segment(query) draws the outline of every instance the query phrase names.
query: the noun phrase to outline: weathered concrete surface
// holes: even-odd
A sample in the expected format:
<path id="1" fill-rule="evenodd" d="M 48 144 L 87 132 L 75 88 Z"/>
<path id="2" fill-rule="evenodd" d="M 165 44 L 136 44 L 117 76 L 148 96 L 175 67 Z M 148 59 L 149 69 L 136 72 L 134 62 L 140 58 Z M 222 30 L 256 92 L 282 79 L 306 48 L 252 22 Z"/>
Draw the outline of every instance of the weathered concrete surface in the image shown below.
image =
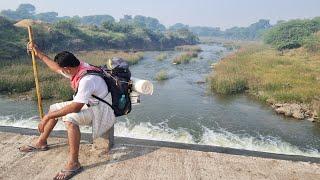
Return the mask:
<path id="1" fill-rule="evenodd" d="M 135 145 L 121 145 L 116 143 L 109 155 L 102 155 L 97 151 L 92 151 L 92 145 L 84 141 L 81 143 L 80 160 L 85 170 L 73 178 L 82 180 L 93 179 L 180 179 L 247 179 L 301 179 L 316 180 L 320 179 L 320 164 L 305 162 L 295 162 L 291 161 L 270 159 L 258 157 L 252 157 L 211 152 L 204 152 L 191 150 L 170 148 Z M 16 149 L 21 145 L 30 143 L 36 136 L 0 132 L 0 179 L 51 179 L 63 166 L 66 161 L 68 148 L 65 138 L 50 138 L 48 143 L 52 146 L 49 151 L 33 153 L 21 153 Z"/>

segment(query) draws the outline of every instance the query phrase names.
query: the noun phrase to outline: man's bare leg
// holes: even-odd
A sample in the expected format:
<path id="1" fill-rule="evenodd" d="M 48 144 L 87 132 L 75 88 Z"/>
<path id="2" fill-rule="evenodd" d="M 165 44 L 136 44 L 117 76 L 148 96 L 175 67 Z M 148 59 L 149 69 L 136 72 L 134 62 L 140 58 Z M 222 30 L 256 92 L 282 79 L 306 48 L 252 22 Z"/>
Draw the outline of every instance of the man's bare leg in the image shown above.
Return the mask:
<path id="1" fill-rule="evenodd" d="M 44 132 L 40 134 L 40 135 L 35 145 L 37 147 L 39 147 L 47 145 L 47 140 L 50 134 L 57 123 L 58 120 L 54 119 L 50 119 L 47 123 L 44 128 Z"/>
<path id="2" fill-rule="evenodd" d="M 78 169 L 80 169 L 81 165 L 80 165 L 78 157 L 79 155 L 79 150 L 81 134 L 80 131 L 79 126 L 73 123 L 69 122 L 65 122 L 67 129 L 68 134 L 69 150 L 69 158 L 67 163 L 65 166 L 64 170 L 72 170 L 70 171 L 62 171 L 57 174 L 54 178 L 56 180 L 64 179 L 73 173 L 72 171 L 74 171 Z"/>
<path id="3" fill-rule="evenodd" d="M 58 121 L 54 119 L 50 119 L 47 124 L 46 124 L 44 128 L 44 132 L 40 134 L 39 138 L 33 143 L 32 142 L 32 146 L 28 145 L 20 147 L 19 146 L 19 151 L 24 152 L 29 152 L 34 150 L 34 148 L 46 150 L 48 149 L 47 142 L 47 140 L 50 134 L 55 126 L 57 122 Z"/>
<path id="4" fill-rule="evenodd" d="M 80 166 L 79 160 L 78 158 L 79 154 L 79 150 L 81 134 L 80 131 L 79 126 L 73 123 L 69 122 L 65 122 L 67 127 L 68 136 L 69 148 L 69 159 L 67 164 L 65 168 L 69 170 L 74 169 Z"/>

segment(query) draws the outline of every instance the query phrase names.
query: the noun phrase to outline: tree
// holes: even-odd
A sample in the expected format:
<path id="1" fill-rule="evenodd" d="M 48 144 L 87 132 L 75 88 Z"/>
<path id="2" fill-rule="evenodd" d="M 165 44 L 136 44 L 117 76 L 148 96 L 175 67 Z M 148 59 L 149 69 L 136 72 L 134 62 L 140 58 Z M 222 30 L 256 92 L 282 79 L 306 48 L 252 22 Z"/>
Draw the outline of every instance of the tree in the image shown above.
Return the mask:
<path id="1" fill-rule="evenodd" d="M 93 15 L 91 16 L 83 16 L 80 20 L 80 21 L 82 24 L 91 25 L 95 25 L 100 26 L 105 22 L 115 22 L 115 20 L 112 16 L 108 15 Z"/>
<path id="2" fill-rule="evenodd" d="M 1 15 L 10 19 L 14 20 L 29 19 L 33 19 L 35 12 L 35 7 L 31 4 L 20 4 L 18 8 L 15 11 L 11 10 L 4 10 L 0 12 L 0 16 Z"/>
<path id="3" fill-rule="evenodd" d="M 169 30 L 174 30 L 183 29 L 184 28 L 189 29 L 189 26 L 181 23 L 177 23 L 169 27 Z"/>
<path id="4" fill-rule="evenodd" d="M 54 23 L 54 22 L 58 21 L 58 13 L 56 12 L 47 12 L 43 13 L 40 13 L 35 15 L 35 19 L 36 19 L 46 22 L 50 23 Z"/>
<path id="5" fill-rule="evenodd" d="M 20 4 L 18 8 L 17 7 L 16 12 L 18 12 L 22 14 L 30 15 L 34 15 L 35 13 L 36 7 L 31 4 Z"/>
<path id="6" fill-rule="evenodd" d="M 159 23 L 159 20 L 155 18 L 142 16 L 140 15 L 136 15 L 133 20 L 133 23 L 138 26 L 141 27 L 147 28 L 151 30 L 158 31 L 162 31 L 166 30 L 165 26 Z"/>
<path id="7" fill-rule="evenodd" d="M 264 42 L 268 44 L 270 44 L 275 47 L 279 50 L 290 49 L 301 47 L 303 44 L 304 46 L 305 39 L 312 35 L 314 33 L 320 30 L 320 20 L 318 23 L 317 19 L 308 20 L 301 20 L 297 19 L 299 20 L 293 20 L 279 24 L 267 31 L 264 36 Z"/>

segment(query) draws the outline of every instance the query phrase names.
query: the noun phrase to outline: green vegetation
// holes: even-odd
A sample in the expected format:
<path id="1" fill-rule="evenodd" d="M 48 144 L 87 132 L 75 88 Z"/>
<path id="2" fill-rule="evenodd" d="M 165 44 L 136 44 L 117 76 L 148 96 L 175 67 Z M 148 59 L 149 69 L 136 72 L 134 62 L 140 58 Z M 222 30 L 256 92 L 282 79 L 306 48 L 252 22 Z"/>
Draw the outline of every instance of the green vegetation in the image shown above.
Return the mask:
<path id="1" fill-rule="evenodd" d="M 6 19 L 0 16 L 0 38 L 1 36 L 0 43 L 0 57 L 3 59 L 9 59 L 16 58 L 24 54 L 26 54 L 26 50 L 25 50 L 27 38 L 26 33 L 23 29 L 13 26 L 13 22 Z"/>
<path id="2" fill-rule="evenodd" d="M 63 50 L 75 51 L 90 50 L 104 50 L 113 49 L 130 50 L 134 51 L 139 50 L 170 50 L 179 45 L 194 44 L 198 43 L 199 39 L 194 34 L 187 30 L 166 30 L 164 26 L 155 18 L 140 16 L 131 17 L 127 15 L 117 23 L 112 16 L 106 15 L 101 15 L 78 17 L 58 17 L 56 12 L 50 12 L 35 14 L 35 7 L 30 4 L 22 4 L 15 10 L 4 10 L 0 12 L 0 33 L 1 41 L 0 60 L 12 59 L 25 54 L 25 48 L 28 36 L 25 28 L 29 25 L 33 25 L 35 40 L 41 49 L 47 52 L 55 52 Z M 26 18 L 34 20 L 25 20 Z"/>
<path id="3" fill-rule="evenodd" d="M 164 61 L 162 60 L 167 59 L 168 55 L 165 53 L 160 53 L 156 58 L 156 60 L 160 61 Z"/>
<path id="4" fill-rule="evenodd" d="M 200 52 L 202 51 L 200 47 L 195 45 L 185 45 L 181 46 L 176 46 L 175 49 L 177 51 L 185 51 L 196 52 Z"/>
<path id="5" fill-rule="evenodd" d="M 264 38 L 265 43 L 270 44 L 279 50 L 298 48 L 302 46 L 306 46 L 312 50 L 314 51 L 314 49 L 313 48 L 317 46 L 317 43 L 319 46 L 319 36 L 317 37 L 316 38 L 314 33 L 320 31 L 320 17 L 319 17 L 312 19 L 296 20 L 292 20 L 287 22 L 283 22 L 279 23 L 274 27 L 269 30 L 265 33 Z"/>
<path id="6" fill-rule="evenodd" d="M 259 44 L 247 45 L 242 45 L 243 47 L 234 54 L 227 57 L 215 66 L 214 71 L 208 78 L 212 92 L 213 91 L 224 94 L 231 94 L 240 93 L 246 91 L 264 101 L 272 99 L 278 102 L 296 102 L 309 103 L 320 94 L 320 83 L 319 79 L 320 69 L 319 63 L 320 51 L 320 18 L 318 18 L 299 20 L 293 20 L 286 22 L 280 22 L 269 30 L 264 35 L 264 42 L 273 46 L 273 48 L 268 45 Z M 276 50 L 282 50 L 281 54 Z"/>
<path id="7" fill-rule="evenodd" d="M 196 52 L 189 52 L 181 54 L 173 59 L 172 63 L 175 64 L 185 64 L 189 63 L 192 58 L 198 57 L 198 53 Z"/>
<path id="8" fill-rule="evenodd" d="M 172 62 L 174 64 L 185 64 L 189 63 L 192 58 L 194 58 L 198 57 L 198 53 L 202 51 L 200 47 L 199 46 L 191 45 L 186 45 L 182 46 L 179 46 L 175 47 L 175 50 L 178 51 L 182 51 L 186 52 L 181 54 L 180 55 L 175 57 Z"/>
<path id="9" fill-rule="evenodd" d="M 30 57 L 26 58 L 4 61 L 0 61 L 0 71 L 2 72 L 0 75 L 0 92 L 4 94 L 10 94 L 15 95 L 24 94 L 31 97 L 36 100 L 34 79 L 31 61 Z M 42 98 L 45 99 L 68 100 L 72 98 L 73 91 L 70 87 L 69 80 L 58 74 L 52 72 L 42 63 L 38 61 L 39 76 L 40 84 L 42 92 Z M 75 54 L 78 58 L 87 62 L 91 64 L 98 65 L 102 65 L 107 63 L 107 60 L 113 57 L 120 57 L 126 60 L 131 64 L 135 64 L 144 57 L 142 52 L 130 53 L 132 52 L 114 51 L 115 52 L 107 51 L 93 51 L 87 52 L 83 51 Z"/>
<path id="10" fill-rule="evenodd" d="M 169 79 L 169 77 L 168 73 L 164 70 L 160 70 L 156 75 L 155 79 L 158 81 L 163 81 Z"/>
<path id="11" fill-rule="evenodd" d="M 306 53 L 306 49 L 301 49 L 291 50 L 281 55 L 277 51 L 266 45 L 258 44 L 248 45 L 240 50 L 235 54 L 229 56 L 215 66 L 214 71 L 208 78 L 212 90 L 219 93 L 226 94 L 231 94 L 244 92 L 246 89 L 251 94 L 256 96 L 263 101 L 270 99 L 274 99 L 278 102 L 297 102 L 310 103 L 314 98 L 320 94 L 320 64 L 320 52 L 314 53 Z"/>
<path id="12" fill-rule="evenodd" d="M 320 51 L 320 31 L 318 32 L 314 34 L 313 34 L 305 39 L 304 43 L 304 47 L 310 52 L 316 52 Z"/>
<path id="13" fill-rule="evenodd" d="M 114 51 L 82 51 L 77 53 L 77 57 L 91 64 L 102 65 L 100 64 L 105 64 L 109 61 L 108 60 L 113 58 L 114 57 L 119 57 L 125 60 L 131 65 L 137 64 L 139 61 L 143 59 L 143 52 L 134 52 Z"/>

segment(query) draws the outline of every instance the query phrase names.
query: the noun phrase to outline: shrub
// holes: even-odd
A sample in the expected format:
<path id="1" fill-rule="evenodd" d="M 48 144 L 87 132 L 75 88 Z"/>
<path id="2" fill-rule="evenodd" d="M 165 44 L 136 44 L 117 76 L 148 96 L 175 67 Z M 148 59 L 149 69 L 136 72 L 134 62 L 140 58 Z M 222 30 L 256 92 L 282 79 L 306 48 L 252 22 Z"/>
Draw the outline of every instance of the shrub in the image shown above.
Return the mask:
<path id="1" fill-rule="evenodd" d="M 304 46 L 308 51 L 313 52 L 318 52 L 320 49 L 320 30 L 319 32 L 315 34 L 310 36 L 304 40 Z"/>
<path id="2" fill-rule="evenodd" d="M 265 33 L 264 38 L 264 42 L 268 44 L 270 44 L 279 50 L 290 49 L 301 47 L 304 43 L 305 39 L 312 35 L 314 33 L 320 30 L 320 22 L 315 18 L 316 19 L 308 20 L 293 20 L 286 22 L 278 24 L 274 27 L 270 29 Z"/>
<path id="3" fill-rule="evenodd" d="M 156 58 L 156 60 L 161 61 L 165 59 L 167 59 L 167 57 L 168 57 L 166 53 L 163 53 L 159 54 Z"/>
<path id="4" fill-rule="evenodd" d="M 198 57 L 198 53 L 196 52 L 186 52 L 188 53 L 184 53 L 178 56 L 173 59 L 173 64 L 184 64 L 189 63 L 192 58 Z"/>
<path id="5" fill-rule="evenodd" d="M 169 79 L 168 73 L 164 70 L 160 70 L 156 75 L 155 79 L 158 81 L 163 81 Z"/>

